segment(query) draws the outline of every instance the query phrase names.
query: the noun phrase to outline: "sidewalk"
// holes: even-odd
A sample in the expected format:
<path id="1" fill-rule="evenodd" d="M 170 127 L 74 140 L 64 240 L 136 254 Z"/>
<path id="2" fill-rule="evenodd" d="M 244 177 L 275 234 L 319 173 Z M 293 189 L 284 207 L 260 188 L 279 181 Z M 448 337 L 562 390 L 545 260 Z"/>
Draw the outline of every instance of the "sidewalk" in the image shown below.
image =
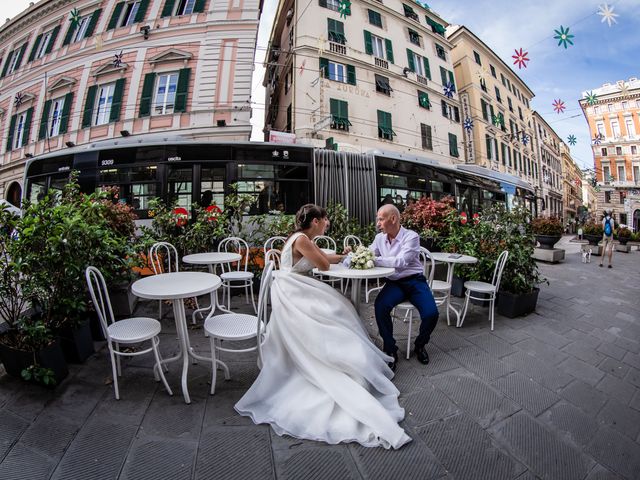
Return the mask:
<path id="1" fill-rule="evenodd" d="M 540 266 L 551 285 L 542 285 L 536 313 L 519 319 L 507 319 L 496 315 L 495 332 L 491 332 L 486 308 L 474 306 L 462 328 L 448 327 L 442 317 L 427 348 L 432 362 L 426 366 L 401 357 L 395 379 L 407 415 L 402 425 L 414 441 L 398 451 L 365 448 L 353 444 L 332 446 L 275 435 L 268 426 L 257 426 L 234 412 L 233 406 L 258 374 L 254 355 L 226 356 L 233 380 L 226 382 L 219 379 L 215 396 L 208 395 L 210 374 L 207 365 L 191 365 L 189 379 L 192 405 L 184 405 L 179 386 L 179 368 L 174 363 L 167 378 L 175 393 L 171 398 L 153 378 L 150 356 L 124 362 L 120 389 L 122 401 L 115 401 L 110 383 L 110 366 L 105 346 L 84 365 L 71 366 L 70 376 L 53 392 L 0 375 L 0 479 L 273 479 L 535 479 L 640 479 L 640 252 L 614 253 L 612 270 L 598 268 L 599 257 L 593 257 L 590 264 L 581 263 L 580 246 L 565 236 L 560 243 L 567 253 L 564 263 Z M 163 318 L 162 352 L 166 356 L 177 350 L 172 313 Z M 209 345 L 200 328 L 189 331 L 196 347 L 206 353 Z M 138 314 L 157 316 L 157 301 L 141 302 Z M 363 310 L 366 327 L 376 335 L 371 306 Z"/>

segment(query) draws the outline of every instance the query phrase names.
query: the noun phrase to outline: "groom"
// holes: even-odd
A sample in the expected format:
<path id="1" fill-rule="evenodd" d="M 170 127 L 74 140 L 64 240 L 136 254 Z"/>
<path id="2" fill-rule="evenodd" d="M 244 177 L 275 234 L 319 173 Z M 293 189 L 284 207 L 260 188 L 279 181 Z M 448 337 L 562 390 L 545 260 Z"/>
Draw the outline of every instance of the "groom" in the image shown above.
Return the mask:
<path id="1" fill-rule="evenodd" d="M 392 310 L 400 303 L 409 300 L 419 312 L 421 320 L 419 334 L 415 340 L 415 350 L 418 361 L 424 364 L 429 364 L 429 357 L 425 347 L 436 325 L 439 315 L 435 301 L 427 282 L 419 255 L 419 237 L 417 233 L 400 226 L 400 211 L 393 204 L 386 204 L 378 210 L 376 223 L 379 230 L 370 249 L 375 253 L 375 266 L 395 268 L 395 273 L 387 278 L 384 286 L 375 300 L 375 312 L 378 328 L 384 342 L 383 351 L 393 357 L 394 361 L 389 363 L 389 367 L 395 372 L 398 356 L 396 342 L 393 336 Z"/>

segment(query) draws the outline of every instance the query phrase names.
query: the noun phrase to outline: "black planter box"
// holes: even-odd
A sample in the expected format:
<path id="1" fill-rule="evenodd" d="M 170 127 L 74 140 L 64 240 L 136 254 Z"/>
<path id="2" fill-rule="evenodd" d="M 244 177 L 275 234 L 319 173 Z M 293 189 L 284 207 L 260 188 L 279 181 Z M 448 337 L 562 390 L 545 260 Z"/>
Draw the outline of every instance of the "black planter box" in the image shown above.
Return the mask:
<path id="1" fill-rule="evenodd" d="M 540 243 L 540 249 L 553 249 L 553 247 L 562 237 L 558 235 L 535 235 L 535 238 L 538 243 Z"/>
<path id="2" fill-rule="evenodd" d="M 35 358 L 38 364 L 44 368 L 48 368 L 53 369 L 57 386 L 68 374 L 68 367 L 58 339 L 51 344 L 35 353 Z M 6 372 L 10 375 L 21 379 L 21 371 L 34 364 L 34 352 L 30 352 L 14 349 L 5 345 L 0 342 L 0 358 L 5 367 Z"/>
<path id="3" fill-rule="evenodd" d="M 539 288 L 534 288 L 532 292 L 523 294 L 514 294 L 507 292 L 501 291 L 498 293 L 497 306 L 497 310 L 499 314 L 509 318 L 514 318 L 526 315 L 534 311 L 536 306 L 539 292 Z"/>
<path id="4" fill-rule="evenodd" d="M 439 238 L 428 237 L 430 238 L 424 238 L 420 237 L 420 246 L 424 248 L 425 248 L 431 252 L 440 252 L 441 250 L 438 243 Z"/>
<path id="5" fill-rule="evenodd" d="M 452 280 L 451 295 L 458 297 L 464 297 L 465 295 L 466 289 L 464 288 L 464 284 L 467 280 L 457 276 L 454 273 Z"/>
<path id="6" fill-rule="evenodd" d="M 583 237 L 587 240 L 588 240 L 590 245 L 598 245 L 601 239 L 602 241 L 602 236 L 596 235 L 584 234 Z"/>
<path id="7" fill-rule="evenodd" d="M 83 363 L 95 352 L 91 329 L 90 322 L 87 318 L 79 327 L 75 328 L 68 327 L 61 329 L 59 333 L 63 352 L 66 360 L 71 363 Z"/>
<path id="8" fill-rule="evenodd" d="M 114 316 L 116 317 L 132 317 L 138 301 L 138 297 L 131 292 L 131 284 L 124 284 L 122 285 L 114 285 L 108 287 L 109 294 Z"/>
<path id="9" fill-rule="evenodd" d="M 618 240 L 621 245 L 626 245 L 629 241 L 630 240 L 629 237 L 618 237 Z"/>
<path id="10" fill-rule="evenodd" d="M 90 326 L 91 334 L 93 341 L 106 341 L 99 318 L 97 312 L 93 311 L 95 312 L 90 312 L 89 317 L 89 322 Z"/>

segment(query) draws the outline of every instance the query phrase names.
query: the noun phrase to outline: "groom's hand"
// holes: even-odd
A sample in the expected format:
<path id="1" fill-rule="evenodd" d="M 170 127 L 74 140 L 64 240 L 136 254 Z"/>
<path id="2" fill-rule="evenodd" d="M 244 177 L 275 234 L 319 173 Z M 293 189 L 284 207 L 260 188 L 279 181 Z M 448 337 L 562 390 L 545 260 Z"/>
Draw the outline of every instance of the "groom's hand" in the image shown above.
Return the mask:
<path id="1" fill-rule="evenodd" d="M 346 246 L 348 247 L 344 248 L 343 253 L 345 255 L 347 255 L 352 252 L 352 250 L 351 246 Z"/>

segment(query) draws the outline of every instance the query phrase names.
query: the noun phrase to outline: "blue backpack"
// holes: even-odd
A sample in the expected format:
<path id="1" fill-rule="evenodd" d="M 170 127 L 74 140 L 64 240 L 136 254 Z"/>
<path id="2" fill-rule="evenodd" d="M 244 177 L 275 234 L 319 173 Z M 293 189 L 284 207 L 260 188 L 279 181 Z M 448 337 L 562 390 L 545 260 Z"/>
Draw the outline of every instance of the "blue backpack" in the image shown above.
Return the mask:
<path id="1" fill-rule="evenodd" d="M 612 228 L 610 222 L 610 217 L 606 217 L 605 220 L 604 230 L 604 234 L 607 236 L 611 236 L 612 234 Z"/>

